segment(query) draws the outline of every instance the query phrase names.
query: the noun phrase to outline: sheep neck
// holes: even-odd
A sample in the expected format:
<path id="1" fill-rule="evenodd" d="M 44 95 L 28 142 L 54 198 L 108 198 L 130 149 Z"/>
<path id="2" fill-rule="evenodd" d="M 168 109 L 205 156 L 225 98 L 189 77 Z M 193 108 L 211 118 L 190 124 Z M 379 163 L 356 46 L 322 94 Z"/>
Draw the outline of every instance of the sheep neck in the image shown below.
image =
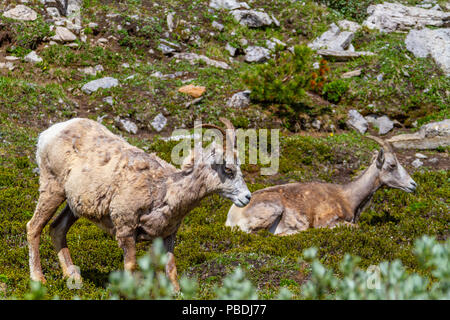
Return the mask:
<path id="1" fill-rule="evenodd" d="M 344 186 L 345 193 L 348 199 L 351 208 L 354 214 L 354 220 L 358 218 L 360 213 L 364 209 L 366 205 L 371 199 L 373 195 L 382 185 L 379 175 L 379 170 L 376 166 L 376 160 L 369 167 L 369 168 L 364 171 L 362 175 L 355 180 Z"/>

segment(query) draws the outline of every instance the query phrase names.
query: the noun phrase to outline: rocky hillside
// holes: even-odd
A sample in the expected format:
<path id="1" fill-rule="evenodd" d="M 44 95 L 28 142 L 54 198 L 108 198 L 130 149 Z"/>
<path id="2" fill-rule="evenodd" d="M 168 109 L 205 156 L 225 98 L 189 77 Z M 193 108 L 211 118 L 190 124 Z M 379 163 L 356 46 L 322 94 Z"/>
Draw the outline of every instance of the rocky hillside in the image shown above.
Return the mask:
<path id="1" fill-rule="evenodd" d="M 270 299 L 281 285 L 294 291 L 307 279 L 308 269 L 296 261 L 302 250 L 313 245 L 320 247 L 320 254 L 326 264 L 334 266 L 346 252 L 363 256 L 363 267 L 382 260 L 401 259 L 411 269 L 415 268 L 411 251 L 412 240 L 425 233 L 445 239 L 449 236 L 448 225 L 450 119 L 450 2 L 437 0 L 404 0 L 391 3 L 377 0 L 321 0 L 317 1 L 271 0 L 246 1 L 224 0 L 3 0 L 0 4 L 0 282 L 0 294 L 21 296 L 28 285 L 25 223 L 30 219 L 37 199 L 38 177 L 34 154 L 37 134 L 53 123 L 75 117 L 87 117 L 101 122 L 133 144 L 169 160 L 172 143 L 164 140 L 177 128 L 192 128 L 195 119 L 219 125 L 218 117 L 227 117 L 239 128 L 282 128 L 280 170 L 276 176 L 259 176 L 260 164 L 243 166 L 250 190 L 290 181 L 348 181 L 366 166 L 376 145 L 361 136 L 367 132 L 390 140 L 397 149 L 398 158 L 421 185 L 415 195 L 407 195 L 397 190 L 378 191 L 357 232 L 344 227 L 331 230 L 312 230 L 296 236 L 277 238 L 267 234 L 249 235 L 224 227 L 224 221 L 231 202 L 215 197 L 205 200 L 185 221 L 179 235 L 176 252 L 180 273 L 198 275 L 202 286 L 201 298 L 208 298 L 212 287 L 237 263 L 247 268 L 251 278 Z M 81 268 L 85 283 L 81 297 L 102 298 L 107 294 L 104 288 L 109 272 L 121 268 L 121 252 L 114 241 L 87 221 L 81 221 L 69 232 L 69 242 L 75 262 Z M 65 288 L 55 254 L 46 231 L 41 252 L 46 258 L 43 267 L 50 284 L 50 292 L 70 299 L 75 293 Z"/>

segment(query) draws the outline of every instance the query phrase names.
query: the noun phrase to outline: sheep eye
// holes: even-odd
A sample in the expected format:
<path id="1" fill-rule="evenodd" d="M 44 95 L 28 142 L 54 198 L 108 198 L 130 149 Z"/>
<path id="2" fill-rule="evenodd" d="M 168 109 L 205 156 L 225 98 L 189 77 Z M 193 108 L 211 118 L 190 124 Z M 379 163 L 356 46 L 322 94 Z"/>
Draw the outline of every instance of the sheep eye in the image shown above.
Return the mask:
<path id="1" fill-rule="evenodd" d="M 395 169 L 397 165 L 394 163 L 393 164 L 389 164 L 389 168 L 390 170 L 394 170 Z"/>
<path id="2" fill-rule="evenodd" d="M 232 176 L 233 175 L 233 171 L 232 169 L 228 167 L 224 167 L 224 170 L 225 174 L 230 175 L 228 176 Z"/>

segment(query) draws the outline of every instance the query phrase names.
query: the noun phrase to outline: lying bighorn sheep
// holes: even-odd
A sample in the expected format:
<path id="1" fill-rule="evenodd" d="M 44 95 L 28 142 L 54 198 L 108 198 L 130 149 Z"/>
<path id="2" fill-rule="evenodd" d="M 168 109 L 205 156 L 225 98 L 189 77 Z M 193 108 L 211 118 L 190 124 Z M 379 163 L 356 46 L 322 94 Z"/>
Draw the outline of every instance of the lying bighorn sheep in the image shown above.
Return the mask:
<path id="1" fill-rule="evenodd" d="M 386 142 L 378 138 L 369 136 L 383 147 L 374 158 L 371 164 L 356 180 L 344 185 L 312 182 L 308 183 L 294 183 L 270 187 L 254 192 L 250 203 L 245 208 L 239 208 L 234 205 L 229 209 L 226 226 L 237 226 L 245 232 L 254 232 L 259 230 L 266 229 L 277 235 L 284 235 L 293 234 L 310 228 L 327 227 L 332 227 L 338 224 L 354 224 L 362 211 L 377 189 L 384 185 L 410 192 L 414 191 L 417 186 L 397 159 L 391 146 Z"/>
<path id="2" fill-rule="evenodd" d="M 30 276 L 33 280 L 45 282 L 41 267 L 39 252 L 39 244 L 41 232 L 61 204 L 67 199 L 67 205 L 51 225 L 50 230 L 51 237 L 57 251 L 64 276 L 82 279 L 74 266 L 67 246 L 66 235 L 73 223 L 80 217 L 87 218 L 115 237 L 124 252 L 124 264 L 126 270 L 134 270 L 136 265 L 135 242 L 162 237 L 170 258 L 165 270 L 177 291 L 178 287 L 175 262 L 173 252 L 176 232 L 186 214 L 203 198 L 213 193 L 218 193 L 231 200 L 238 206 L 244 206 L 250 201 L 251 195 L 245 183 L 239 165 L 234 143 L 235 139 L 234 126 L 226 119 L 220 119 L 229 130 L 206 124 L 200 126 L 219 129 L 224 135 L 229 134 L 228 148 L 213 143 L 206 149 L 194 150 L 184 161 L 180 170 L 153 154 L 148 154 L 107 130 L 103 125 L 91 120 L 78 118 L 54 125 L 40 134 L 37 147 L 37 161 L 40 171 L 40 195 L 34 215 L 27 225 L 27 236 L 29 247 Z"/>

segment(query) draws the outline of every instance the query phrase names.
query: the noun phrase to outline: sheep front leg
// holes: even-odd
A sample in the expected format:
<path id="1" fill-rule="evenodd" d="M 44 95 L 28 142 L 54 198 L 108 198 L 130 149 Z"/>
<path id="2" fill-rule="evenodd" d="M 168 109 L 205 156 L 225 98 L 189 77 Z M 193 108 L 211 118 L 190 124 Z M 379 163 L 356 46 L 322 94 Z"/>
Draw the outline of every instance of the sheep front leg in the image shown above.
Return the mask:
<path id="1" fill-rule="evenodd" d="M 136 268 L 136 241 L 134 235 L 133 236 L 123 237 L 118 237 L 119 247 L 121 247 L 124 252 L 124 268 L 126 271 L 133 272 Z"/>
<path id="2" fill-rule="evenodd" d="M 176 234 L 174 233 L 164 239 L 164 244 L 165 248 L 168 253 L 169 258 L 165 268 L 166 274 L 167 278 L 168 277 L 172 284 L 175 292 L 179 292 L 180 290 L 179 284 L 177 278 L 177 272 L 174 254 L 174 247 Z"/>

